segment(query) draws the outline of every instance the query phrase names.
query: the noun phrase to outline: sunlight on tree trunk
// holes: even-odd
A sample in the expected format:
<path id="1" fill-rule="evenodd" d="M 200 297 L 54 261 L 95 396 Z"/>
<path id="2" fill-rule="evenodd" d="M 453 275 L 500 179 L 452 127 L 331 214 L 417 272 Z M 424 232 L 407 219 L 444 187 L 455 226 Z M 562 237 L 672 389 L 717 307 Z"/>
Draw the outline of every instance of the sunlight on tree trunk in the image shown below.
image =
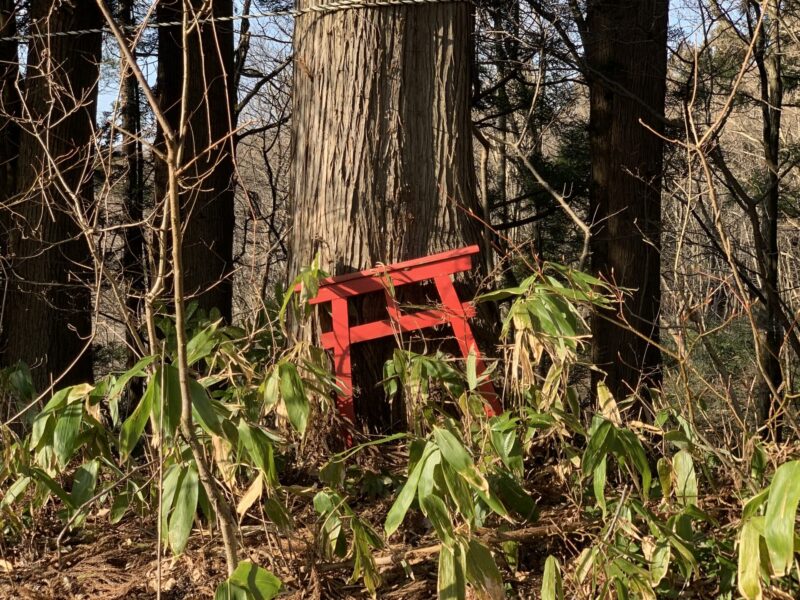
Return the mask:
<path id="1" fill-rule="evenodd" d="M 93 33 L 76 36 L 34 39 L 29 45 L 23 102 L 22 116 L 38 125 L 23 131 L 20 143 L 17 191 L 20 196 L 20 206 L 14 213 L 14 229 L 10 246 L 17 285 L 11 286 L 8 309 L 15 318 L 7 320 L 7 345 L 4 357 L 5 365 L 23 361 L 31 366 L 36 387 L 41 390 L 63 373 L 62 386 L 92 379 L 91 331 L 93 270 L 87 262 L 86 242 L 74 216 L 76 210 L 93 211 L 93 143 L 101 44 L 101 34 Z M 93 0 L 83 0 L 54 8 L 45 0 L 35 0 L 31 5 L 32 31 L 82 30 L 100 27 L 100 15 Z"/>
<path id="2" fill-rule="evenodd" d="M 159 63 L 158 86 L 161 106 L 171 125 L 177 127 L 181 110 L 185 110 L 188 118 L 184 144 L 185 186 L 181 191 L 181 203 L 185 228 L 185 288 L 191 299 L 196 297 L 201 307 L 207 311 L 216 307 L 229 322 L 232 315 L 232 288 L 234 213 L 234 139 L 231 134 L 235 128 L 233 107 L 235 94 L 230 83 L 233 73 L 233 27 L 230 21 L 197 24 L 189 33 L 189 73 L 183 73 L 180 26 L 159 28 Z M 195 19 L 208 19 L 201 2 L 182 3 L 178 0 L 168 0 L 157 5 L 160 21 L 181 22 L 183 8 L 189 9 L 189 24 Z M 233 14 L 232 0 L 214 1 L 211 15 L 224 17 Z M 157 197 L 163 198 L 168 187 L 162 165 L 156 172 Z M 187 106 L 180 106 L 184 74 L 187 78 Z"/>
<path id="3" fill-rule="evenodd" d="M 470 43 L 473 23 L 468 5 L 449 4 L 438 6 L 372 9 L 298 17 L 294 34 L 295 64 L 292 120 L 294 159 L 292 224 L 288 273 L 293 276 L 319 252 L 322 268 L 333 275 L 358 270 L 380 263 L 392 263 L 478 242 L 481 228 L 465 211 L 481 214 L 476 201 L 470 111 Z M 372 349 L 372 356 L 356 356 L 354 362 L 374 372 L 372 377 L 361 377 L 362 393 L 373 397 L 385 354 Z"/>

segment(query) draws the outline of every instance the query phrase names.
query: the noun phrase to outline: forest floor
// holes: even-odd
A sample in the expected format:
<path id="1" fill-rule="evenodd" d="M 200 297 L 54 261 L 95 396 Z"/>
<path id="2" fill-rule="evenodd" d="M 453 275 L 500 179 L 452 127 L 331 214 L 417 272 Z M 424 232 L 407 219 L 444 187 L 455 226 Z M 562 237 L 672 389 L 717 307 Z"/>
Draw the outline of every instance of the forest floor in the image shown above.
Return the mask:
<path id="1" fill-rule="evenodd" d="M 113 526 L 102 513 L 90 515 L 84 528 L 56 547 L 62 525 L 54 513 L 49 520 L 42 519 L 35 533 L 11 546 L 4 545 L 0 562 L 0 598 L 31 600 L 55 599 L 62 600 L 134 600 L 155 598 L 159 579 L 156 545 L 157 533 L 155 515 L 142 519 L 132 515 Z M 289 534 L 279 533 L 264 526 L 244 524 L 241 528 L 243 556 L 270 570 L 283 581 L 282 599 L 370 599 L 361 582 L 350 582 L 353 561 L 332 562 L 322 559 L 313 528 L 298 527 Z M 429 525 L 419 518 L 404 529 L 404 539 L 374 553 L 375 561 L 383 580 L 377 598 L 419 600 L 435 598 L 439 547 Z M 574 508 L 564 506 L 543 509 L 538 523 L 533 526 L 503 533 L 497 528 L 485 528 L 479 535 L 498 544 L 505 537 L 519 541 L 516 570 L 506 572 L 510 597 L 531 598 L 538 596 L 544 560 L 553 551 L 562 554 L 571 537 L 581 538 Z M 184 553 L 178 557 L 163 556 L 160 564 L 161 598 L 165 600 L 213 598 L 215 588 L 226 576 L 220 536 L 196 529 Z M 376 517 L 388 510 L 388 502 L 380 502 L 374 508 Z"/>

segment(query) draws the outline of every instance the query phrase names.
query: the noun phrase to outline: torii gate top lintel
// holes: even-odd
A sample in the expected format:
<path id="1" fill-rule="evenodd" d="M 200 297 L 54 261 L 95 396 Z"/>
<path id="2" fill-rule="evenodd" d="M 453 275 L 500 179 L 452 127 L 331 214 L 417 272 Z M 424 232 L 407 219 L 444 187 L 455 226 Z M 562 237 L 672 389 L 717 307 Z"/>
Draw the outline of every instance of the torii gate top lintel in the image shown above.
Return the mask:
<path id="1" fill-rule="evenodd" d="M 474 245 L 467 247 L 432 255 L 336 276 L 327 277 L 319 280 L 319 293 L 308 303 L 315 304 L 329 302 L 336 298 L 344 298 L 382 290 L 386 288 L 385 282 L 388 277 L 395 288 L 400 285 L 433 279 L 440 274 L 450 274 L 470 270 L 472 266 L 472 256 L 480 252 L 479 246 Z M 299 283 L 295 290 L 300 291 Z"/>

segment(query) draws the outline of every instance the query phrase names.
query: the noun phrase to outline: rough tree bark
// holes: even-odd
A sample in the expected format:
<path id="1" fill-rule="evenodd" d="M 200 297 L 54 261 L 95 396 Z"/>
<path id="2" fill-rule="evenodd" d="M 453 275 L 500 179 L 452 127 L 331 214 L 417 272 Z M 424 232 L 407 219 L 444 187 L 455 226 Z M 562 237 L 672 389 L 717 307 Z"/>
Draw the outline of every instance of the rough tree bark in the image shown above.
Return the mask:
<path id="1" fill-rule="evenodd" d="M 10 269 L 8 242 L 9 226 L 11 222 L 11 209 L 10 202 L 16 187 L 17 160 L 19 151 L 19 122 L 20 101 L 16 86 L 18 75 L 18 41 L 1 41 L 0 46 L 0 179 L 3 183 L 0 187 L 0 289 L 5 290 L 10 283 L 9 277 Z M 14 0 L 0 0 L 0 37 L 14 37 L 17 32 L 17 14 Z M 0 299 L 0 352 L 5 342 L 5 301 Z"/>
<path id="2" fill-rule="evenodd" d="M 763 328 L 763 342 L 759 355 L 764 379 L 758 387 L 757 394 L 759 425 L 767 423 L 779 399 L 783 380 L 780 357 L 784 341 L 784 331 L 781 320 L 782 310 L 779 283 L 780 279 L 779 266 L 778 224 L 780 217 L 780 183 L 781 117 L 784 93 L 781 57 L 781 8 L 779 0 L 771 0 L 767 5 L 767 13 L 763 26 L 763 31 L 756 44 L 754 56 L 758 70 L 761 96 L 763 154 L 766 166 L 766 190 L 763 202 L 763 226 L 759 232 L 757 220 L 754 224 L 758 255 L 761 268 L 766 300 L 761 324 Z M 781 438 L 780 427 L 776 426 L 774 430 L 777 438 Z M 755 10 L 760 10 L 756 3 Z"/>
<path id="3" fill-rule="evenodd" d="M 144 161 L 141 138 L 141 108 L 138 82 L 132 70 L 127 67 L 122 74 L 122 88 L 120 112 L 124 131 L 122 139 L 122 152 L 125 158 L 125 175 L 124 202 L 127 226 L 124 232 L 124 242 L 122 265 L 127 288 L 126 307 L 130 314 L 132 323 L 136 326 L 140 325 L 145 291 L 144 232 L 141 224 L 144 214 Z M 124 27 L 127 42 L 133 49 L 133 56 L 137 54 L 133 43 L 136 37 L 134 7 L 134 0 L 121 0 L 119 7 L 119 21 Z M 134 401 L 141 397 L 144 390 L 142 378 L 132 378 L 127 387 L 128 398 L 127 407 L 132 407 Z M 128 346 L 127 366 L 131 369 L 139 357 L 132 334 L 129 330 L 126 339 Z"/>
<path id="4" fill-rule="evenodd" d="M 190 7 L 189 24 L 196 17 L 200 23 L 188 35 L 188 69 L 185 74 L 182 58 L 182 35 L 180 26 L 159 29 L 158 68 L 158 88 L 160 105 L 172 127 L 178 128 L 181 109 L 185 110 L 188 117 L 182 159 L 187 168 L 182 175 L 181 205 L 183 211 L 185 288 L 188 295 L 198 299 L 200 307 L 208 311 L 216 307 L 228 321 L 232 315 L 232 285 L 234 214 L 234 113 L 235 95 L 231 83 L 234 65 L 233 26 L 231 21 L 202 22 L 210 17 L 225 17 L 233 14 L 232 0 L 223 0 L 206 3 L 199 1 L 184 3 L 179 0 L 168 0 L 158 4 L 159 21 L 181 22 L 184 6 Z M 159 199 L 166 195 L 167 186 L 164 168 L 161 164 L 156 171 L 156 192 Z M 186 105 L 181 107 L 184 75 L 186 79 Z"/>
<path id="5" fill-rule="evenodd" d="M 606 372 L 605 382 L 616 397 L 623 397 L 641 386 L 656 386 L 660 380 L 661 355 L 658 347 L 647 340 L 659 342 L 660 276 L 660 220 L 663 143 L 657 133 L 663 131 L 665 94 L 668 0 L 589 0 L 585 25 L 585 54 L 590 91 L 590 138 L 591 158 L 590 217 L 593 227 L 591 242 L 592 269 L 618 286 L 632 290 L 620 306 L 627 325 L 620 326 L 609 312 L 597 314 L 592 321 L 594 363 Z"/>
<path id="6" fill-rule="evenodd" d="M 35 386 L 42 390 L 53 378 L 66 373 L 60 384 L 67 385 L 92 379 L 92 357 L 89 339 L 91 332 L 91 266 L 86 264 L 88 253 L 85 240 L 75 219 L 77 205 L 90 211 L 93 204 L 93 142 L 101 45 L 100 33 L 70 36 L 34 38 L 29 44 L 22 116 L 27 125 L 23 128 L 20 143 L 17 187 L 18 203 L 13 212 L 14 227 L 9 245 L 12 255 L 14 285 L 10 288 L 7 327 L 7 344 L 4 355 L 5 365 L 23 361 L 32 367 Z M 30 3 L 31 31 L 38 32 L 94 29 L 100 27 L 100 15 L 94 0 L 77 0 L 72 3 L 55 5 L 45 0 L 35 0 Z"/>
<path id="7" fill-rule="evenodd" d="M 20 100 L 16 88 L 18 73 L 18 41 L 1 41 L 0 46 L 0 171 L 4 182 L 0 189 L 0 199 L 3 207 L 15 188 L 16 172 L 16 159 L 18 155 L 19 139 L 19 126 L 17 121 L 20 109 Z M 17 18 L 15 0 L 0 0 L 0 37 L 14 37 L 17 32 Z"/>
<path id="8" fill-rule="evenodd" d="M 479 242 L 480 228 L 457 204 L 480 214 L 476 200 L 471 132 L 470 97 L 470 48 L 473 23 L 469 6 L 460 3 L 434 6 L 386 7 L 303 15 L 296 20 L 294 35 L 293 137 L 294 169 L 289 271 L 291 278 L 319 252 L 323 270 L 339 274 Z M 377 383 L 386 353 L 373 343 L 366 349 L 356 346 L 353 353 L 357 411 L 380 406 Z M 370 319 L 379 308 L 362 305 L 356 311 Z M 370 410 L 370 422 L 385 420 L 388 414 Z M 299 0 L 298 9 L 311 4 L 313 0 Z"/>

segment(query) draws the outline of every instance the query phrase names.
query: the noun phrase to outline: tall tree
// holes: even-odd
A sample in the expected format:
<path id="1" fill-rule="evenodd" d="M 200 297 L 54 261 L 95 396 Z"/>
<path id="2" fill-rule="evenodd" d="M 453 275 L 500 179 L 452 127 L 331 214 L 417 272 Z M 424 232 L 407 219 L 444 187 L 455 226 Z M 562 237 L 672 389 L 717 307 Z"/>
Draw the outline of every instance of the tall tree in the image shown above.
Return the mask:
<path id="1" fill-rule="evenodd" d="M 470 108 L 471 9 L 465 2 L 424 6 L 368 8 L 299 16 L 294 29 L 294 76 L 292 120 L 294 168 L 289 273 L 293 276 L 319 252 L 322 268 L 334 274 L 363 269 L 379 262 L 389 263 L 478 242 L 480 230 L 460 206 L 478 213 L 475 189 Z M 354 377 L 363 397 L 355 397 L 358 410 L 373 402 L 384 356 L 371 349 L 354 354 Z M 299 0 L 298 8 L 309 6 L 314 0 Z M 361 307 L 361 313 L 369 317 L 369 307 Z"/>
<path id="2" fill-rule="evenodd" d="M 18 70 L 18 53 L 19 45 L 16 40 L 0 41 L 0 179 L 3 183 L 0 187 L 0 285 L 7 286 L 10 267 L 7 242 L 11 215 L 9 202 L 14 193 L 16 179 L 17 161 L 19 150 L 19 124 L 20 100 L 17 86 Z M 17 14 L 14 0 L 0 0 L 0 38 L 14 38 L 17 33 Z M 0 302 L 0 350 L 4 342 L 4 305 Z"/>
<path id="3" fill-rule="evenodd" d="M 229 320 L 232 312 L 232 285 L 231 281 L 234 221 L 234 110 L 235 92 L 231 84 L 234 68 L 233 28 L 231 20 L 213 21 L 233 15 L 233 0 L 216 0 L 212 2 L 168 0 L 158 4 L 159 21 L 180 22 L 185 15 L 190 26 L 185 30 L 180 26 L 159 28 L 158 69 L 158 85 L 160 105 L 173 129 L 180 131 L 181 111 L 185 113 L 185 128 L 181 133 L 184 170 L 181 201 L 185 231 L 183 248 L 186 292 L 197 297 L 201 307 L 207 310 L 216 308 Z M 164 198 L 166 184 L 162 166 L 156 176 L 157 198 Z M 187 45 L 187 68 L 184 72 L 183 49 L 184 40 Z"/>
<path id="4" fill-rule="evenodd" d="M 29 41 L 22 111 L 24 122 L 20 142 L 13 229 L 10 244 L 13 279 L 10 289 L 7 325 L 7 344 L 4 355 L 6 365 L 22 360 L 33 368 L 34 383 L 41 388 L 63 373 L 62 385 L 92 378 L 91 333 L 91 291 L 87 284 L 94 272 L 85 262 L 88 254 L 79 215 L 93 207 L 93 140 L 102 36 L 98 32 L 53 37 L 56 32 L 100 28 L 100 16 L 95 0 L 76 0 L 71 3 L 54 4 L 46 0 L 34 0 L 29 4 L 30 29 L 33 34 L 44 34 Z"/>
<path id="5" fill-rule="evenodd" d="M 780 217 L 781 149 L 781 119 L 784 91 L 781 54 L 781 0 L 770 0 L 767 4 L 763 34 L 758 38 L 754 56 L 758 71 L 762 118 L 762 145 L 766 175 L 766 190 L 763 200 L 763 226 L 759 227 L 758 219 L 754 220 L 753 229 L 761 264 L 766 300 L 762 325 L 764 332 L 764 343 L 760 350 L 761 369 L 763 373 L 763 382 L 759 389 L 758 408 L 760 425 L 767 423 L 780 398 L 783 379 L 781 364 L 781 352 L 784 342 L 784 330 L 781 318 L 783 311 L 779 289 L 780 285 L 778 231 Z M 758 17 L 762 6 L 751 1 L 748 8 Z"/>
<path id="6" fill-rule="evenodd" d="M 739 175 L 729 163 L 730 153 L 718 147 L 710 154 L 728 193 L 738 203 L 749 222 L 756 262 L 756 278 L 738 268 L 740 277 L 759 301 L 755 322 L 755 348 L 761 376 L 754 392 L 759 426 L 770 423 L 771 418 L 780 416 L 779 400 L 783 394 L 784 375 L 781 364 L 781 354 L 787 340 L 795 355 L 800 355 L 800 344 L 791 308 L 785 303 L 780 284 L 780 268 L 779 224 L 782 218 L 781 199 L 786 179 L 793 169 L 786 169 L 781 127 L 784 99 L 784 79 L 790 79 L 783 66 L 783 45 L 788 36 L 781 28 L 784 22 L 783 7 L 781 0 L 771 0 L 763 4 L 751 1 L 745 6 L 744 23 L 739 23 L 739 16 L 718 9 L 722 23 L 745 47 L 752 44 L 758 93 L 748 97 L 755 100 L 761 114 L 761 156 L 763 163 L 760 175 L 755 177 L 750 169 Z M 778 439 L 781 435 L 780 422 L 772 421 L 769 429 Z M 761 28 L 755 26 L 760 20 Z"/>
<path id="7" fill-rule="evenodd" d="M 3 176 L 4 184 L 0 190 L 0 199 L 4 205 L 7 197 L 13 193 L 16 176 L 16 159 L 18 155 L 19 139 L 19 126 L 18 122 L 20 107 L 20 101 L 16 86 L 18 74 L 18 41 L 0 41 L 0 172 Z M 0 0 L 0 38 L 14 38 L 17 32 L 17 13 L 15 0 Z"/>
<path id="8" fill-rule="evenodd" d="M 139 326 L 145 289 L 144 248 L 144 233 L 142 221 L 144 216 L 144 160 L 141 137 L 141 103 L 138 83 L 132 70 L 126 66 L 121 74 L 121 101 L 120 112 L 124 131 L 122 139 L 122 150 L 125 160 L 125 173 L 124 202 L 127 225 L 124 231 L 124 243 L 122 264 L 127 286 L 126 307 L 130 314 L 133 326 Z M 122 0 L 119 5 L 119 21 L 125 28 L 126 41 L 131 48 L 135 59 L 137 55 L 135 42 L 136 38 L 135 0 Z M 127 366 L 132 367 L 138 358 L 132 332 L 128 331 L 126 340 L 129 348 Z M 128 391 L 131 399 L 140 398 L 143 391 L 143 382 L 138 377 L 129 382 Z"/>
<path id="9" fill-rule="evenodd" d="M 592 322 L 594 364 L 606 372 L 605 382 L 616 396 L 625 396 L 635 389 L 660 382 L 661 353 L 655 343 L 659 342 L 660 280 L 660 226 L 663 143 L 658 134 L 663 131 L 666 83 L 668 0 L 589 0 L 583 29 L 586 74 L 590 90 L 590 120 L 589 127 L 591 158 L 590 217 L 592 224 L 591 250 L 593 270 L 631 293 L 621 302 L 622 324 L 610 313 L 597 313 Z"/>

